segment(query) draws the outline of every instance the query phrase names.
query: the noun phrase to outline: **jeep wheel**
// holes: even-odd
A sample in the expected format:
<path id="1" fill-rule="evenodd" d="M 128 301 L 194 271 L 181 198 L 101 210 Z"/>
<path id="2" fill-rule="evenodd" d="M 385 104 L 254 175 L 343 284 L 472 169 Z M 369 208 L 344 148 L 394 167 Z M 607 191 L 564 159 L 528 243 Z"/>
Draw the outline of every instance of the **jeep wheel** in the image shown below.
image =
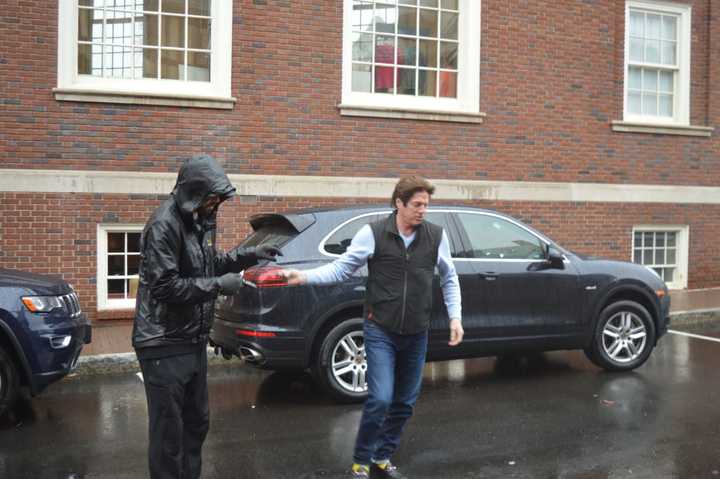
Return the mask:
<path id="1" fill-rule="evenodd" d="M 12 358 L 0 347 L 0 416 L 2 416 L 13 404 L 17 395 L 19 385 L 18 374 L 15 364 Z"/>
<path id="2" fill-rule="evenodd" d="M 329 331 L 321 345 L 313 369 L 313 375 L 323 389 L 338 400 L 345 402 L 363 402 L 367 396 L 367 388 L 366 379 L 367 363 L 365 355 L 363 335 L 363 318 L 352 318 L 342 322 Z"/>
<path id="3" fill-rule="evenodd" d="M 647 360 L 655 344 L 655 327 L 649 312 L 641 305 L 633 301 L 619 301 L 609 305 L 600 313 L 596 326 L 591 346 L 585 352 L 589 359 L 599 367 L 612 371 L 625 371 L 637 368 Z"/>

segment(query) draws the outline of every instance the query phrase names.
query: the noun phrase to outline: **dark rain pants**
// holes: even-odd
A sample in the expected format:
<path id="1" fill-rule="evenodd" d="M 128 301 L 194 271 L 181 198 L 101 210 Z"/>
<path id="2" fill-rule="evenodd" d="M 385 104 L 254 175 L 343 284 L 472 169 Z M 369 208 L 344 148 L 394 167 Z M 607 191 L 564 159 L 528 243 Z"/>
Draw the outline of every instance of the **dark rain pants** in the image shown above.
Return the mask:
<path id="1" fill-rule="evenodd" d="M 201 449 L 209 428 L 209 417 L 207 375 L 207 354 L 204 347 L 196 353 L 185 354 L 157 359 L 140 360 L 148 406 L 149 424 L 149 460 L 150 478 L 155 479 L 198 479 L 201 473 Z"/>

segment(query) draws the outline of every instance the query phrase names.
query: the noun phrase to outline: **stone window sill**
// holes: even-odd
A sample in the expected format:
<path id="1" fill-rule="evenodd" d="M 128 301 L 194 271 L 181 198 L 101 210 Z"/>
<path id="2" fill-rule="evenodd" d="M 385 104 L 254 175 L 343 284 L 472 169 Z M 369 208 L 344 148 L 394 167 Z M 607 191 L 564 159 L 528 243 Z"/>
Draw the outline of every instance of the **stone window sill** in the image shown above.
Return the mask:
<path id="1" fill-rule="evenodd" d="M 675 135 L 702 137 L 710 137 L 715 129 L 712 127 L 696 126 L 646 123 L 630 122 L 616 120 L 611 122 L 612 131 L 622 132 L 656 134 Z"/>
<path id="2" fill-rule="evenodd" d="M 233 109 L 237 99 L 230 97 L 215 97 L 171 95 L 103 91 L 86 89 L 62 88 L 55 88 L 53 91 L 55 99 L 59 101 L 91 102 L 125 104 L 200 108 L 223 109 Z"/>
<path id="3" fill-rule="evenodd" d="M 369 107 L 339 104 L 340 115 L 347 116 L 384 118 L 419 120 L 451 122 L 468 123 L 480 124 L 484 122 L 485 113 L 470 113 L 433 111 Z"/>

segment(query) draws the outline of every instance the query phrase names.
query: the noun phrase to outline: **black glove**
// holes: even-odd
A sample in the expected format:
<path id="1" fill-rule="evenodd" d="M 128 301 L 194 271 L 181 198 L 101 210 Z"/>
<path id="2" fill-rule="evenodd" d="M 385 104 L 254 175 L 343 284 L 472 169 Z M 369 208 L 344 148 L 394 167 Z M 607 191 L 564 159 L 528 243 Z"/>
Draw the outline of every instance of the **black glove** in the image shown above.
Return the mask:
<path id="1" fill-rule="evenodd" d="M 255 248 L 254 254 L 256 259 L 264 259 L 272 261 L 276 261 L 278 256 L 282 256 L 282 252 L 277 247 L 270 245 L 260 245 Z"/>
<path id="2" fill-rule="evenodd" d="M 237 293 L 241 289 L 243 285 L 243 280 L 241 275 L 237 273 L 227 273 L 217 278 L 217 280 L 221 293 L 225 295 L 229 295 Z"/>

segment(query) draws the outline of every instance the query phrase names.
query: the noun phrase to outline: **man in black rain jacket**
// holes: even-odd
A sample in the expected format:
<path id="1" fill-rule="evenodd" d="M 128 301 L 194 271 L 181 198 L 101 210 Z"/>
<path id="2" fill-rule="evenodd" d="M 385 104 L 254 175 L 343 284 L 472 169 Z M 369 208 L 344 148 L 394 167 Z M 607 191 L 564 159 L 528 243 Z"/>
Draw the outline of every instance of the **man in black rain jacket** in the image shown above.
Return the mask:
<path id="1" fill-rule="evenodd" d="M 206 348 L 213 317 L 214 301 L 218 294 L 234 294 L 243 286 L 240 271 L 257 263 L 258 259 L 272 260 L 281 252 L 271 245 L 244 249 L 238 248 L 228 253 L 218 253 L 215 248 L 217 207 L 236 193 L 221 166 L 209 156 L 197 156 L 185 162 L 181 168 L 172 194 L 152 215 L 145 226 L 141 239 L 141 258 L 132 341 L 142 370 L 148 406 L 149 424 L 149 465 L 151 478 L 199 478 L 201 470 L 201 448 L 209 428 Z"/>

